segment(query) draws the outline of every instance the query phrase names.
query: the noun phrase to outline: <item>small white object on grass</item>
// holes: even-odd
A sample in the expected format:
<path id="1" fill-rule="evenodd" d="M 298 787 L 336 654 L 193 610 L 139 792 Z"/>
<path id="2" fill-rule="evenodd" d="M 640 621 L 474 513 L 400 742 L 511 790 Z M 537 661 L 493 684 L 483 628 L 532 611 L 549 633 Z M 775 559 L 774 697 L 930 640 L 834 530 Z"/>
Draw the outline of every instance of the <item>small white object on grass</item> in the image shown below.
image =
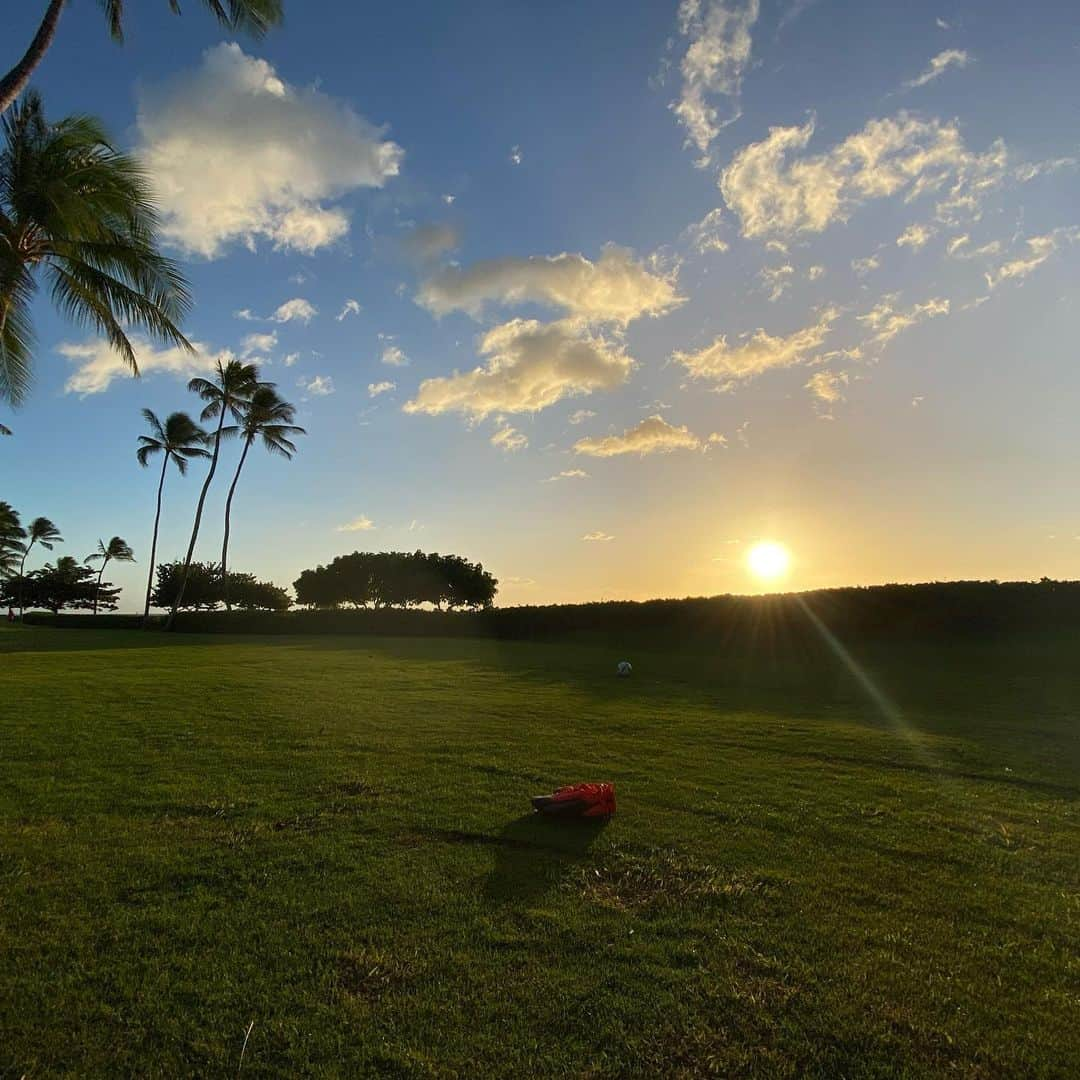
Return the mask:
<path id="1" fill-rule="evenodd" d="M 617 668 L 617 675 L 624 678 L 629 677 L 632 672 L 632 667 L 629 661 L 623 660 L 618 663 Z"/>

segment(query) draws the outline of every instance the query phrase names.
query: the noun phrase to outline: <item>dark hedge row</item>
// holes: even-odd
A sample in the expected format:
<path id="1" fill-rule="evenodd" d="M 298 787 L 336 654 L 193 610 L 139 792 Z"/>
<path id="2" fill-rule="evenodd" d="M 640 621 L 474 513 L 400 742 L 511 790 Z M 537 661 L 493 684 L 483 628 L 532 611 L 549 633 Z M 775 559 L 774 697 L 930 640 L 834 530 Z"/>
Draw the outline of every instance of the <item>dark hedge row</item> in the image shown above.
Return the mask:
<path id="1" fill-rule="evenodd" d="M 807 593 L 748 597 L 726 596 L 692 599 L 500 608 L 474 612 L 381 609 L 323 611 L 182 613 L 176 627 L 183 632 L 285 634 L 377 634 L 395 636 L 491 637 L 513 639 L 560 637 L 579 633 L 620 637 L 635 634 L 662 635 L 667 639 L 732 639 L 773 642 L 778 648 L 821 640 L 820 624 L 842 638 L 974 635 L 1025 629 L 1080 627 L 1080 582 L 1045 581 L 1034 583 L 961 582 L 832 589 Z M 127 617 L 27 616 L 27 621 L 42 625 L 131 625 Z"/>

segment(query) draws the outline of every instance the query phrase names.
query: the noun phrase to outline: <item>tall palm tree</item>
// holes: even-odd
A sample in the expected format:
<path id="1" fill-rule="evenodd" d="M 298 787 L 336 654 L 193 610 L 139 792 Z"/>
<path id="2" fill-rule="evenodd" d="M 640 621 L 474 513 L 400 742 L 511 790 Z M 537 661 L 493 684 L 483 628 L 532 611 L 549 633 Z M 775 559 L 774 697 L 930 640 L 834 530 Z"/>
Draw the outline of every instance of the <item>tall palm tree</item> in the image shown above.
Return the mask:
<path id="1" fill-rule="evenodd" d="M 31 522 L 26 532 L 27 540 L 23 547 L 22 557 L 19 568 L 18 604 L 21 618 L 23 611 L 23 582 L 26 559 L 34 546 L 38 544 L 45 549 L 51 551 L 55 543 L 63 543 L 63 539 L 57 527 L 50 519 L 43 517 L 38 517 Z"/>
<path id="2" fill-rule="evenodd" d="M 145 468 L 156 453 L 163 453 L 163 461 L 157 492 L 157 500 L 144 611 L 144 624 L 149 615 L 150 603 L 156 560 L 156 552 L 162 503 L 163 487 L 168 464 L 173 461 L 181 476 L 185 476 L 188 459 L 209 457 L 209 452 L 204 449 L 208 436 L 185 412 L 175 412 L 169 415 L 163 425 L 151 409 L 143 409 L 142 414 L 153 434 L 138 436 L 140 445 L 136 453 L 137 461 Z"/>
<path id="3" fill-rule="evenodd" d="M 0 81 L 0 113 L 4 112 L 28 84 L 32 75 L 52 43 L 67 0 L 50 0 L 46 8 L 36 33 L 23 57 Z M 246 31 L 257 37 L 282 20 L 282 4 L 280 0 L 202 0 L 204 6 L 228 29 Z M 99 0 L 113 40 L 119 43 L 123 41 L 123 22 L 124 0 Z M 180 14 L 180 0 L 168 0 L 170 11 Z"/>
<path id="4" fill-rule="evenodd" d="M 229 600 L 227 565 L 232 501 L 249 450 L 255 440 L 260 438 L 267 451 L 291 459 L 297 448 L 289 437 L 306 434 L 304 429 L 294 425 L 295 407 L 279 397 L 273 384 L 262 384 L 253 392 L 242 423 L 223 429 L 222 434 L 230 436 L 239 435 L 243 440 L 243 449 L 227 496 L 221 564 L 223 594 L 227 611 L 232 609 Z"/>
<path id="5" fill-rule="evenodd" d="M 0 578 L 8 577 L 14 570 L 23 552 L 23 542 L 26 537 L 26 531 L 22 526 L 18 512 L 8 502 L 0 501 Z"/>
<path id="6" fill-rule="evenodd" d="M 165 628 L 171 629 L 184 595 L 200 527 L 206 497 L 217 468 L 226 416 L 231 415 L 238 424 L 243 421 L 252 396 L 260 387 L 257 366 L 233 359 L 227 363 L 217 362 L 217 381 L 195 378 L 189 381 L 188 389 L 207 403 L 199 416 L 203 422 L 216 418 L 218 422 L 212 441 L 210 464 L 199 498 L 191 537 L 178 589 Z"/>
<path id="7" fill-rule="evenodd" d="M 192 348 L 177 326 L 191 305 L 188 287 L 177 264 L 160 253 L 157 242 L 158 218 L 147 176 L 135 159 L 116 150 L 97 120 L 79 115 L 48 124 L 39 97 L 31 92 L 2 121 L 0 136 L 0 398 L 16 404 L 28 390 L 33 347 L 31 304 L 41 274 L 48 283 L 54 305 L 76 322 L 99 331 L 137 375 L 136 352 L 127 332 L 139 327 L 155 338 L 188 350 Z"/>
<path id="8" fill-rule="evenodd" d="M 97 615 L 98 605 L 98 597 L 104 572 L 106 567 L 110 561 L 135 562 L 134 553 L 125 540 L 118 536 L 113 536 L 107 545 L 99 538 L 97 551 L 86 557 L 84 561 L 88 564 L 100 560 L 100 568 L 95 587 L 93 614 Z"/>

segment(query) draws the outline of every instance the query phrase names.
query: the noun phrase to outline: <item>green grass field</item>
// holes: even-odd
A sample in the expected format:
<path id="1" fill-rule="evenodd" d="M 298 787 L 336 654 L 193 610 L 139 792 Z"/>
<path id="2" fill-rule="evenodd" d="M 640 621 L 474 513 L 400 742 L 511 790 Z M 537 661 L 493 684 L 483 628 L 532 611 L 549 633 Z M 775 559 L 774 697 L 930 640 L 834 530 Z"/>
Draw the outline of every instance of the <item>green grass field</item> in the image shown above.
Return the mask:
<path id="1" fill-rule="evenodd" d="M 889 705 L 881 708 L 841 666 L 719 650 L 419 639 L 179 637 L 123 631 L 0 630 L 0 1077 L 91 1076 L 590 1076 L 1080 1076 L 1080 637 L 878 647 L 858 656 Z M 620 812 L 606 827 L 557 825 L 528 817 L 529 795 L 584 778 L 616 781 Z M 630 681 L 612 677 L 624 651 L 636 666 Z"/>

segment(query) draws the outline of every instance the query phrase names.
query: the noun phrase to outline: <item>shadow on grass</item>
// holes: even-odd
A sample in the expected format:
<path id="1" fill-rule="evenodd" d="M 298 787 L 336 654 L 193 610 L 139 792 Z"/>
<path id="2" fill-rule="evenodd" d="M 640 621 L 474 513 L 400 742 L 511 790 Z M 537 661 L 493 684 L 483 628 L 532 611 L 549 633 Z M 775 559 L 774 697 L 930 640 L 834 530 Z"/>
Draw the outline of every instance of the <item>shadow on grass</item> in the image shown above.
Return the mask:
<path id="1" fill-rule="evenodd" d="M 495 845 L 495 863 L 484 887 L 483 896 L 494 904 L 525 903 L 533 901 L 558 885 L 570 870 L 582 861 L 607 824 L 606 819 L 576 820 L 559 820 L 530 813 L 510 822 L 500 833 Z"/>

